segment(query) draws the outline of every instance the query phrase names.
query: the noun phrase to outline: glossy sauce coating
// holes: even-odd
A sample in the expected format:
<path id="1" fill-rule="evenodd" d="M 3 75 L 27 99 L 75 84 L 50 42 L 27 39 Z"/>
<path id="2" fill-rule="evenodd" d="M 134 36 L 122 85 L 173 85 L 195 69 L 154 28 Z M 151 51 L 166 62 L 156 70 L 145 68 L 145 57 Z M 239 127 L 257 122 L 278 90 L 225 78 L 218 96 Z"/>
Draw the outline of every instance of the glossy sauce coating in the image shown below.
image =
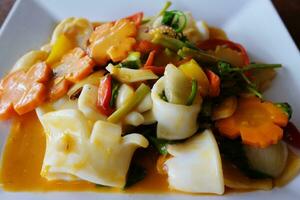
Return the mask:
<path id="1" fill-rule="evenodd" d="M 138 151 L 134 159 L 147 169 L 147 175 L 145 179 L 127 189 L 123 190 L 106 187 L 100 187 L 85 181 L 48 181 L 44 178 L 40 176 L 40 172 L 45 151 L 46 139 L 41 125 L 34 111 L 29 113 L 15 119 L 12 126 L 10 134 L 6 143 L 5 149 L 3 153 L 2 168 L 0 173 L 2 186 L 4 190 L 13 191 L 88 191 L 111 192 L 148 193 L 154 192 L 160 193 L 169 192 L 166 176 L 160 175 L 156 170 L 156 164 L 157 156 L 154 152 Z"/>

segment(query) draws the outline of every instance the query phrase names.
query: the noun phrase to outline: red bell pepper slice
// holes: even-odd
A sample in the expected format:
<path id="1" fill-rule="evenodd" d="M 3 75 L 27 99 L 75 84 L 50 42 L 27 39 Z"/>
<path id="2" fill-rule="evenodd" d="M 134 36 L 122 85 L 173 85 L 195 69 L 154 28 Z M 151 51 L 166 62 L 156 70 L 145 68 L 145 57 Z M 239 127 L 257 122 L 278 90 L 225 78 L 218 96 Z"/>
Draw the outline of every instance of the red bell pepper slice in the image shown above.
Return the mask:
<path id="1" fill-rule="evenodd" d="M 210 88 L 209 89 L 209 96 L 212 97 L 217 97 L 220 93 L 220 87 L 221 81 L 218 75 L 213 72 L 213 71 L 207 69 L 205 72 L 209 81 Z"/>
<path id="2" fill-rule="evenodd" d="M 109 74 L 108 73 L 100 82 L 100 84 L 98 90 L 98 94 L 97 107 L 101 113 L 105 114 L 107 116 L 111 115 L 113 113 L 114 109 L 110 107 L 110 101 L 112 97 L 112 76 Z"/>
<path id="3" fill-rule="evenodd" d="M 149 55 L 146 62 L 144 66 L 144 69 L 146 69 L 150 70 L 154 73 L 158 75 L 163 75 L 165 70 L 165 67 L 160 67 L 152 65 L 154 64 L 154 60 L 156 52 L 156 50 L 152 50 L 149 54 Z"/>
<path id="4" fill-rule="evenodd" d="M 285 141 L 292 146 L 296 148 L 300 149 L 300 133 L 296 126 L 291 122 L 288 122 L 287 126 L 284 129 L 284 133 L 283 137 L 284 141 Z"/>
<path id="5" fill-rule="evenodd" d="M 144 69 L 146 69 L 150 70 L 157 75 L 163 75 L 165 70 L 165 67 L 160 66 L 162 67 L 154 66 L 145 66 Z"/>
<path id="6" fill-rule="evenodd" d="M 129 16 L 125 18 L 135 22 L 136 26 L 138 27 L 140 26 L 144 15 L 143 12 L 140 12 L 136 13 L 130 16 Z"/>
<path id="7" fill-rule="evenodd" d="M 153 50 L 149 53 L 149 55 L 145 64 L 145 66 L 149 66 L 153 65 L 154 61 L 154 59 L 156 52 L 157 51 Z"/>
<path id="8" fill-rule="evenodd" d="M 236 51 L 240 52 L 241 55 L 243 59 L 243 63 L 244 65 L 248 65 L 250 64 L 250 60 L 246 50 L 241 44 L 236 43 L 229 40 L 215 39 L 209 39 L 198 45 L 199 48 L 205 50 L 213 50 L 218 46 L 226 46 L 231 49 Z"/>

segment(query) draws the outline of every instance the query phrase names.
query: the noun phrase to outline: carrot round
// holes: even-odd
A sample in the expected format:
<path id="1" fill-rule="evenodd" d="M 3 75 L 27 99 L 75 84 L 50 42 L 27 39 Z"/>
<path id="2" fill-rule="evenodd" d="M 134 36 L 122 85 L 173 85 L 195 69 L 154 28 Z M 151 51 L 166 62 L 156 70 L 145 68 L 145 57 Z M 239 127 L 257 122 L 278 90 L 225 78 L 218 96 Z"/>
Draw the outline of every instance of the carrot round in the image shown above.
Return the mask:
<path id="1" fill-rule="evenodd" d="M 233 115 L 227 118 L 216 121 L 216 126 L 220 133 L 232 139 L 236 138 L 241 136 L 243 143 L 253 146 L 263 148 L 268 146 L 272 144 L 276 144 L 283 136 L 283 132 L 282 127 L 286 126 L 288 122 L 288 116 L 276 106 L 270 102 L 262 102 L 259 98 L 255 97 L 248 98 L 241 98 L 238 103 L 238 107 Z"/>
<path id="2" fill-rule="evenodd" d="M 0 85 L 0 120 L 5 120 L 17 114 L 21 115 L 33 110 L 44 102 L 47 92 L 46 85 L 48 81 L 51 77 L 51 68 L 44 63 L 45 62 L 40 62 L 31 67 L 27 72 L 20 70 L 9 74 L 1 80 Z"/>

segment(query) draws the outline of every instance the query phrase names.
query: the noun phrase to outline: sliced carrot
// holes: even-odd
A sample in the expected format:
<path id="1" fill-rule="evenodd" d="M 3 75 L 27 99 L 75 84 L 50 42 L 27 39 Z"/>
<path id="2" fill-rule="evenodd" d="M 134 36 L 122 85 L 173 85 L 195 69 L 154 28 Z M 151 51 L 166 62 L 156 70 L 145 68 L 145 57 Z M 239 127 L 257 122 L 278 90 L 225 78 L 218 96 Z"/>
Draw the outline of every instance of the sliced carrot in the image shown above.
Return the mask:
<path id="1" fill-rule="evenodd" d="M 60 62 L 54 69 L 53 72 L 54 70 L 55 77 L 64 77 L 69 81 L 74 83 L 80 81 L 91 73 L 95 64 L 92 59 L 87 56 L 85 52 L 80 48 L 76 47 L 64 56 Z"/>
<path id="2" fill-rule="evenodd" d="M 95 64 L 92 59 L 88 57 L 84 51 L 80 47 L 76 47 L 65 55 L 61 60 L 55 67 L 53 70 L 54 74 L 54 78 L 51 81 L 49 85 L 49 91 L 47 95 L 48 99 L 51 101 L 55 100 L 61 97 L 67 93 L 69 88 L 72 84 L 77 82 L 83 79 L 89 75 L 93 70 Z"/>
<path id="3" fill-rule="evenodd" d="M 233 115 L 227 118 L 216 121 L 216 126 L 220 133 L 232 139 L 236 138 L 241 136 L 242 142 L 246 144 L 257 147 L 264 148 L 272 144 L 276 144 L 283 136 L 283 131 L 281 127 L 285 127 L 288 121 L 288 116 L 283 112 L 276 106 L 270 102 L 261 102 L 260 98 L 254 97 L 248 98 L 241 98 L 238 103 L 238 107 Z"/>
<path id="4" fill-rule="evenodd" d="M 68 80 L 64 79 L 64 77 L 59 77 L 57 78 L 52 80 L 49 85 L 48 99 L 51 101 L 57 100 L 58 99 L 64 96 L 68 91 L 71 84 Z"/>
<path id="5" fill-rule="evenodd" d="M 90 44 L 88 48 L 89 55 L 94 59 L 97 64 L 102 66 L 106 64 L 110 59 L 114 62 L 118 62 L 123 60 L 128 56 L 128 52 L 132 50 L 136 42 L 137 29 L 135 24 L 136 23 L 132 21 L 127 19 L 120 19 L 114 23 L 112 22 L 101 25 L 97 27 L 91 35 L 89 39 Z"/>
<path id="6" fill-rule="evenodd" d="M 268 111 L 270 113 L 271 117 L 274 122 L 275 123 L 280 126 L 284 127 L 286 126 L 288 122 L 287 118 L 287 114 L 283 112 L 282 111 L 279 107 L 275 106 L 274 108 L 274 105 L 270 102 L 264 102 L 264 106 Z"/>
<path id="7" fill-rule="evenodd" d="M 0 119 L 3 120 L 7 119 L 17 114 L 21 115 L 33 110 L 42 103 L 45 99 L 47 91 L 46 86 L 45 86 L 51 77 L 51 68 L 47 66 L 43 61 L 42 63 L 38 63 L 33 66 L 26 72 L 22 70 L 17 71 L 7 75 L 6 77 L 1 80 L 0 87 Z"/>
<path id="8" fill-rule="evenodd" d="M 206 74 L 210 84 L 209 95 L 211 97 L 215 97 L 219 95 L 220 93 L 220 85 L 221 81 L 218 75 L 216 75 L 213 71 L 209 70 L 206 70 Z"/>
<path id="9" fill-rule="evenodd" d="M 240 130 L 238 125 L 235 119 L 236 118 L 230 117 L 228 118 L 227 118 L 220 120 L 217 121 L 216 126 L 219 127 L 217 128 L 223 132 L 221 133 L 226 133 L 226 136 L 231 139 L 233 139 L 237 138 L 240 134 Z"/>

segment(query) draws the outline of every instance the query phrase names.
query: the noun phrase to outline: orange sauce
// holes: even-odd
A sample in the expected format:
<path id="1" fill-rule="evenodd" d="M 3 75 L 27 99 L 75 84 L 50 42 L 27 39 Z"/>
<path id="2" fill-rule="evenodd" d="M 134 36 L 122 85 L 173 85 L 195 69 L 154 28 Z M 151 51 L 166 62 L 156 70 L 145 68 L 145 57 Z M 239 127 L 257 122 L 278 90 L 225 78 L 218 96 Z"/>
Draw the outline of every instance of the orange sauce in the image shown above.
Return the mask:
<path id="1" fill-rule="evenodd" d="M 31 112 L 15 119 L 13 122 L 10 134 L 6 142 L 6 145 L 2 157 L 2 165 L 0 171 L 0 182 L 4 190 L 11 191 L 88 191 L 130 193 L 163 193 L 176 192 L 178 191 L 173 191 L 168 188 L 167 176 L 159 174 L 156 168 L 156 162 L 159 156 L 155 152 L 148 149 L 146 150 L 139 149 L 134 156 L 133 160 L 147 169 L 147 175 L 143 180 L 130 187 L 123 190 L 119 189 L 97 186 L 95 184 L 84 181 L 49 181 L 40 176 L 41 166 L 42 166 L 46 143 L 43 129 L 35 113 Z M 226 188 L 225 194 L 240 192 L 246 192 L 249 190 L 239 190 Z M 289 167 L 290 163 L 288 163 L 287 168 Z"/>
<path id="2" fill-rule="evenodd" d="M 10 134 L 7 140 L 2 159 L 2 167 L 0 172 L 0 176 L 3 189 L 10 191 L 86 191 L 113 192 L 147 193 L 156 192 L 169 192 L 166 176 L 160 175 L 156 169 L 156 164 L 157 156 L 154 152 L 138 151 L 134 159 L 147 169 L 147 175 L 145 179 L 128 188 L 123 190 L 106 187 L 100 187 L 85 181 L 48 181 L 44 178 L 40 176 L 40 173 L 45 151 L 46 140 L 43 128 L 38 119 L 35 112 L 31 112 L 15 119 L 13 122 Z"/>

